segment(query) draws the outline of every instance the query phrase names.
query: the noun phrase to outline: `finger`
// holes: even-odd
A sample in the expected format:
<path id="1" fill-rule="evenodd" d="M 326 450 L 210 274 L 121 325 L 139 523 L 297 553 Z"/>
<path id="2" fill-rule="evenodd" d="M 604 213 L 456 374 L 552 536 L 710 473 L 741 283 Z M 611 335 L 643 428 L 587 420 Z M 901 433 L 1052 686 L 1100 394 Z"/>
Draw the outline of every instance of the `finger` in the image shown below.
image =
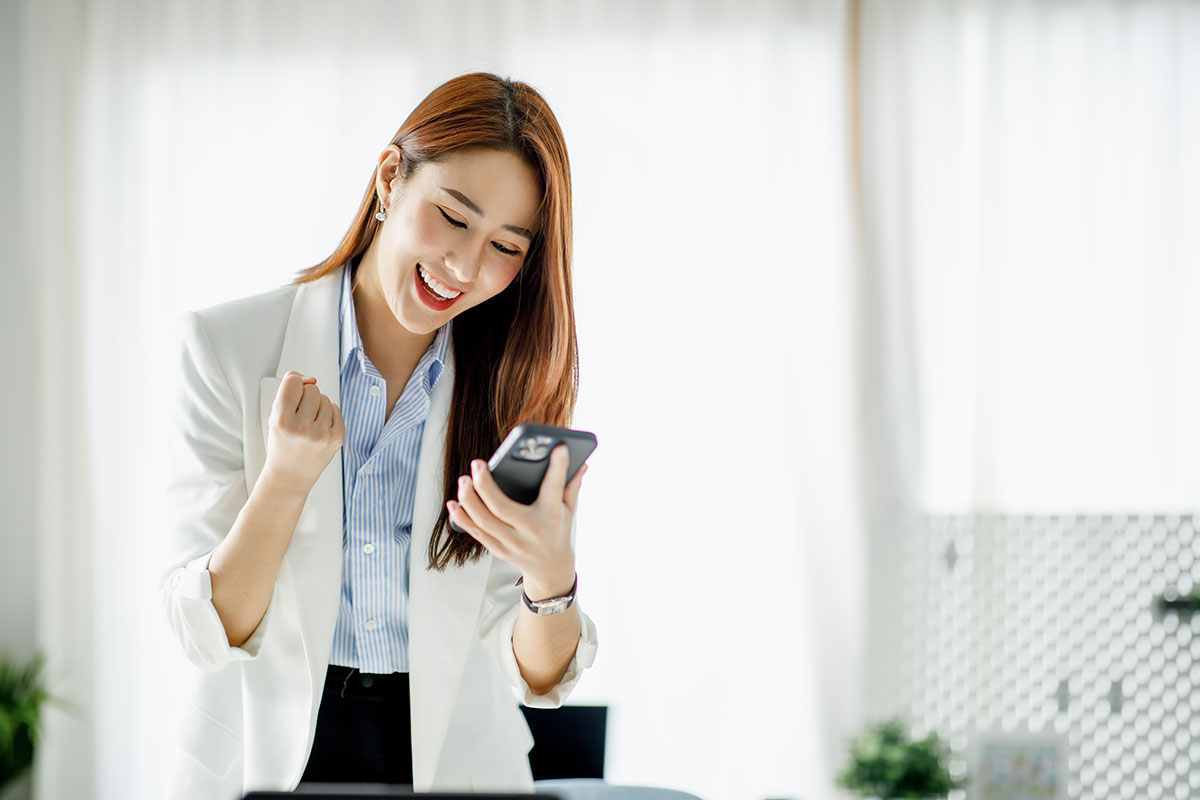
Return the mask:
<path id="1" fill-rule="evenodd" d="M 491 513 L 502 522 L 515 527 L 527 518 L 529 511 L 528 506 L 517 502 L 508 497 L 495 481 L 487 467 L 486 462 L 477 459 L 471 462 L 472 485 L 474 490 L 482 499 Z"/>
<path id="2" fill-rule="evenodd" d="M 473 482 L 465 476 L 460 476 L 458 483 L 458 500 L 476 524 L 490 535 L 508 541 L 512 539 L 515 532 L 510 525 L 498 518 L 488 506 L 485 500 L 480 497 Z"/>
<path id="3" fill-rule="evenodd" d="M 306 376 L 294 370 L 289 370 L 281 380 L 281 386 L 286 383 L 301 386 L 312 385 L 316 385 L 316 378 L 311 376 Z"/>
<path id="4" fill-rule="evenodd" d="M 319 406 L 315 422 L 315 428 L 318 432 L 325 433 L 332 427 L 333 413 L 333 405 L 327 396 L 322 395 L 319 402 Z"/>
<path id="5" fill-rule="evenodd" d="M 315 385 L 306 384 L 303 388 L 304 394 L 296 411 L 296 415 L 299 420 L 306 423 L 312 423 L 316 418 L 319 408 L 322 395 Z"/>
<path id="6" fill-rule="evenodd" d="M 569 450 L 565 444 L 558 444 L 551 453 L 549 465 L 540 487 L 536 504 L 541 505 L 553 504 L 557 505 L 562 502 L 564 488 L 569 461 Z"/>
<path id="7" fill-rule="evenodd" d="M 458 526 L 474 538 L 492 554 L 503 559 L 506 552 L 503 543 L 498 539 L 480 528 L 466 511 L 460 503 L 452 500 L 447 502 L 447 507 L 451 520 Z"/>
<path id="8" fill-rule="evenodd" d="M 291 370 L 283 378 L 277 391 L 276 402 L 281 412 L 294 413 L 302 398 L 304 385 L 301 375 Z"/>
<path id="9" fill-rule="evenodd" d="M 577 506 L 578 496 L 581 486 L 582 479 L 588 468 L 588 464 L 584 464 L 574 477 L 566 486 L 563 497 L 563 502 L 571 513 L 574 514 Z"/>
<path id="10" fill-rule="evenodd" d="M 345 423 L 340 408 L 337 404 L 333 404 L 334 413 L 333 424 L 333 434 L 340 447 L 345 444 Z"/>

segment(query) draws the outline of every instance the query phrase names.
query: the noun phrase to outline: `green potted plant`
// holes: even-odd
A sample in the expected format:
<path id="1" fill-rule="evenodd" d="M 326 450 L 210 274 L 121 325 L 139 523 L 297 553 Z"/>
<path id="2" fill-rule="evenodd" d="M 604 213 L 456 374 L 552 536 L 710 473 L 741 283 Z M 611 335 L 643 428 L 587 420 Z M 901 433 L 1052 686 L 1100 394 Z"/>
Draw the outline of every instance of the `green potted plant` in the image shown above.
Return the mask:
<path id="1" fill-rule="evenodd" d="M 41 708 L 51 698 L 42 683 L 43 660 L 39 654 L 25 664 L 9 657 L 0 657 L 0 797 L 4 796 L 9 788 L 30 770 L 41 731 Z"/>
<path id="2" fill-rule="evenodd" d="M 919 740 L 911 740 L 901 720 L 894 719 L 875 724 L 864 735 L 852 741 L 848 765 L 837 775 L 837 784 L 864 797 L 885 800 L 945 798 L 951 790 L 962 788 L 964 781 L 952 776 L 948 767 L 948 750 L 935 732 Z"/>

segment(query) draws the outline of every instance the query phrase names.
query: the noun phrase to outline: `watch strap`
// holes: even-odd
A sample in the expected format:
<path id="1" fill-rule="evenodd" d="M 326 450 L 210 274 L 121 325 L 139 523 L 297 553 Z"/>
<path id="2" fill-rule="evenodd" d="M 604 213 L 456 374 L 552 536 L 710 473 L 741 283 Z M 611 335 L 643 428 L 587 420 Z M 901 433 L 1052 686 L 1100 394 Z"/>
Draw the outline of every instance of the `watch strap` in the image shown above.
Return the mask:
<path id="1" fill-rule="evenodd" d="M 574 603 L 576 598 L 578 583 L 578 577 L 577 572 L 569 594 L 538 601 L 531 600 L 527 594 L 522 589 L 522 600 L 526 608 L 536 615 L 547 616 L 565 613 Z M 523 585 L 523 576 L 516 581 L 518 586 Z"/>

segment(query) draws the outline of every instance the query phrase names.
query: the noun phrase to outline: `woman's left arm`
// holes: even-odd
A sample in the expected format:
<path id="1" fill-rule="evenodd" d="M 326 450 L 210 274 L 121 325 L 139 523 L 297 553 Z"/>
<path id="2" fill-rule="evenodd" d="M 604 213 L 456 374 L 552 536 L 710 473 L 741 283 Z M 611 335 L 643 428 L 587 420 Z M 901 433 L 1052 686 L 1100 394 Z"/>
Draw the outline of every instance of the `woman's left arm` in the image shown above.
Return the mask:
<path id="1" fill-rule="evenodd" d="M 521 570 L 524 592 L 533 602 L 568 595 L 575 583 L 575 562 L 571 530 L 585 465 L 570 483 L 564 483 L 569 459 L 566 445 L 555 447 L 536 502 L 526 506 L 509 499 L 494 481 L 483 460 L 472 461 L 472 475 L 459 477 L 458 500 L 447 503 L 453 521 L 479 541 L 494 556 Z M 579 606 L 573 605 L 561 614 L 540 616 L 522 607 L 513 630 L 512 647 L 521 675 L 533 693 L 539 695 L 549 692 L 562 680 L 575 654 L 580 639 L 581 625 Z"/>

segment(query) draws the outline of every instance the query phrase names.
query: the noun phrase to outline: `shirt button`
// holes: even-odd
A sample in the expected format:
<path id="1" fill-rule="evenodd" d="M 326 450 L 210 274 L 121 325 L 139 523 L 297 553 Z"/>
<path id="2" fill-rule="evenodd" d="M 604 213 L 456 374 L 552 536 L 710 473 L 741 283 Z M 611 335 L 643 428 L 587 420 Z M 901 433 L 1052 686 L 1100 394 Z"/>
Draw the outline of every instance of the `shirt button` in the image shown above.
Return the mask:
<path id="1" fill-rule="evenodd" d="M 363 470 L 364 474 L 369 475 L 373 473 L 373 466 L 370 462 L 364 465 Z"/>
<path id="2" fill-rule="evenodd" d="M 374 545 L 371 543 L 366 543 L 363 547 L 363 552 L 368 555 L 372 554 L 375 549 Z"/>
<path id="3" fill-rule="evenodd" d="M 376 621 L 373 619 L 369 619 L 365 622 L 364 626 L 366 630 L 371 631 L 375 630 L 376 626 Z"/>
<path id="4" fill-rule="evenodd" d="M 380 389 L 378 385 L 372 385 L 369 390 L 372 397 L 377 397 L 380 393 Z"/>

